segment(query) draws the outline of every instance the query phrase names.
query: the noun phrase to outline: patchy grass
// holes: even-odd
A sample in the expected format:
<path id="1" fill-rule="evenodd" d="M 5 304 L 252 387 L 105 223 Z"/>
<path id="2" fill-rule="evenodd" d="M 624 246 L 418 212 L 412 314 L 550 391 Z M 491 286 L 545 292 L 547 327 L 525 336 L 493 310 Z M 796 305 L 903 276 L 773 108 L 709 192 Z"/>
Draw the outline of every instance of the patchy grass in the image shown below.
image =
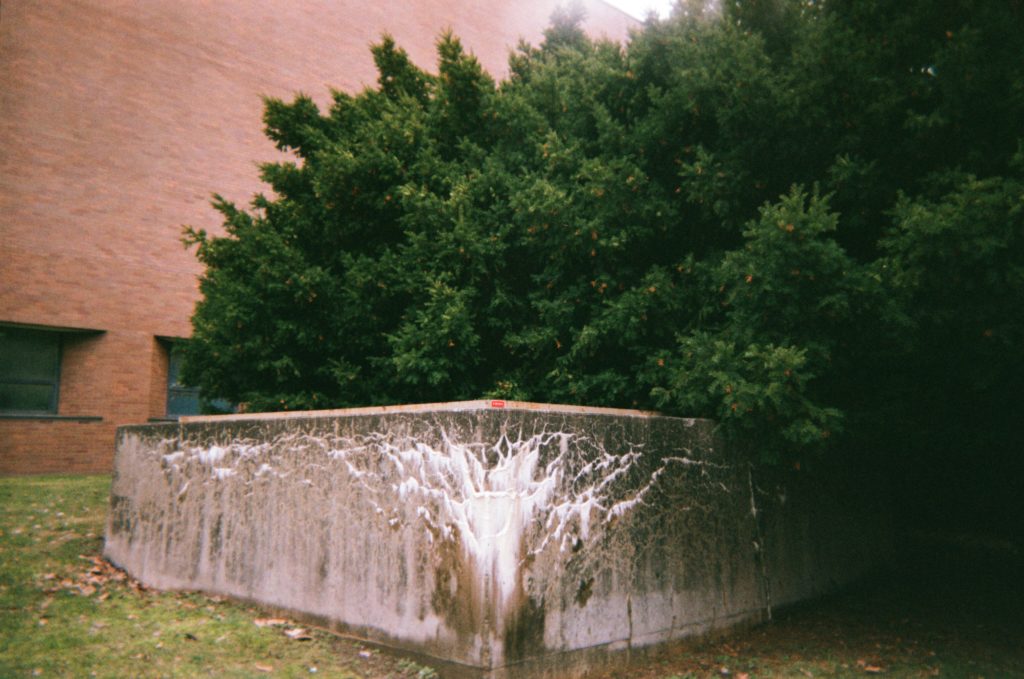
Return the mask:
<path id="1" fill-rule="evenodd" d="M 0 479 L 0 677 L 58 676 L 63 677 L 239 677 L 436 678 L 434 669 L 271 614 L 252 606 L 195 593 L 165 593 L 143 589 L 100 558 L 110 477 L 97 477 L 41 477 Z M 593 678 L 630 677 L 645 679 L 800 677 L 1024 677 L 1024 597 L 1019 562 L 1002 558 L 949 560 L 946 569 L 935 569 L 933 549 L 908 567 L 919 576 L 909 579 L 889 578 L 829 600 L 789 611 L 770 624 L 717 639 L 678 644 L 646 664 L 619 673 L 595 674 Z"/>

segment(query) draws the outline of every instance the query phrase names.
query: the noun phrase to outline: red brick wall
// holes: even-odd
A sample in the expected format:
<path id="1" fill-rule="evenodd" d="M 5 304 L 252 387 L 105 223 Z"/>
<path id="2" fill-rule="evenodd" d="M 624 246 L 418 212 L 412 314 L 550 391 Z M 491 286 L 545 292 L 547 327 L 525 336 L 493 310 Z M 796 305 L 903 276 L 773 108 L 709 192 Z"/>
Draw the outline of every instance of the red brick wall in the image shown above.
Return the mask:
<path id="1" fill-rule="evenodd" d="M 349 0 L 219 0 L 4 0 L 0 13 L 0 289 L 0 322 L 97 329 L 103 334 L 65 337 L 59 415 L 103 417 L 101 422 L 0 419 L 0 474 L 109 470 L 115 426 L 163 416 L 167 356 L 155 336 L 184 337 L 190 334 L 189 318 L 197 296 L 198 264 L 179 242 L 183 223 L 216 231 L 220 223 L 208 202 L 213 191 L 244 204 L 259 189 L 255 163 L 280 157 L 262 134 L 262 94 L 289 98 L 298 90 L 326 103 L 330 87 L 351 91 L 376 81 L 368 46 L 388 30 L 419 65 L 433 70 L 435 39 L 448 26 L 494 75 L 503 76 L 509 48 L 522 37 L 537 43 L 557 0 L 415 0 L 366 3 Z M 587 0 L 589 31 L 619 39 L 637 22 L 597 0 Z"/>
<path id="2" fill-rule="evenodd" d="M 164 414 L 163 394 L 166 388 L 166 352 L 147 331 L 116 330 L 100 334 L 62 335 L 62 355 L 58 415 L 69 419 L 0 419 L 0 474 L 60 472 L 87 472 L 106 471 L 111 468 L 115 429 L 120 424 L 144 422 Z"/>
<path id="3" fill-rule="evenodd" d="M 106 420 L 100 422 L 65 420 L 0 420 L 0 474 L 75 473 L 107 472 L 112 468 L 116 426 L 114 422 Z"/>

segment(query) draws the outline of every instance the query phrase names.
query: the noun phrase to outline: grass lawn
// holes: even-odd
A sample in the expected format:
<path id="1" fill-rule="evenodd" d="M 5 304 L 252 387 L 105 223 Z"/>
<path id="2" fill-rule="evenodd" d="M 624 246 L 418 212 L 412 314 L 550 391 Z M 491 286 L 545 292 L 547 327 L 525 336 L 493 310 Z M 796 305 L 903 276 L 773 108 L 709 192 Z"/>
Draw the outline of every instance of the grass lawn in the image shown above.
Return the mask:
<path id="1" fill-rule="evenodd" d="M 289 620 L 279 619 L 253 606 L 194 593 L 164 593 L 143 589 L 100 559 L 109 481 L 107 476 L 39 477 L 0 479 L 0 677 L 157 677 L 226 676 L 424 678 L 437 676 L 431 668 Z M 900 677 L 1024 677 L 1024 614 L 1021 579 L 1000 580 L 1015 573 L 997 563 L 1000 579 L 990 581 L 977 573 L 947 572 L 931 581 L 915 578 L 914 587 L 895 579 L 787 613 L 770 625 L 739 632 L 721 639 L 678 644 L 656 659 L 627 672 L 594 676 L 657 679 L 724 676 L 741 677 L 883 676 Z"/>

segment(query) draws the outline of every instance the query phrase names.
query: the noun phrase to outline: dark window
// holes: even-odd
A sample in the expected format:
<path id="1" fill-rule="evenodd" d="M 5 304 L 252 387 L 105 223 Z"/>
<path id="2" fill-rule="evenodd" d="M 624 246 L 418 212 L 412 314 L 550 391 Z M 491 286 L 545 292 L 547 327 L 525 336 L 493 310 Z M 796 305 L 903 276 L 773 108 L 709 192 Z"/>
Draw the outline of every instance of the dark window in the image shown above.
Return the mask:
<path id="1" fill-rule="evenodd" d="M 168 384 L 166 416 L 170 418 L 175 418 L 185 415 L 201 414 L 200 389 L 196 387 L 187 387 L 181 384 L 179 378 L 182 362 L 182 356 L 179 347 L 172 345 L 169 352 Z"/>
<path id="2" fill-rule="evenodd" d="M 32 329 L 9 327 L 0 327 L 0 412 L 13 413 L 56 413 L 58 404 L 60 357 L 61 342 L 59 333 Z"/>
<path id="3" fill-rule="evenodd" d="M 184 340 L 167 338 L 160 338 L 162 343 L 167 347 L 169 359 L 168 371 L 166 419 L 176 419 L 182 416 L 204 414 L 221 414 L 235 412 L 236 408 L 228 401 L 221 399 L 208 399 L 203 397 L 200 388 L 186 386 L 181 383 L 180 376 L 183 361 L 182 344 Z"/>

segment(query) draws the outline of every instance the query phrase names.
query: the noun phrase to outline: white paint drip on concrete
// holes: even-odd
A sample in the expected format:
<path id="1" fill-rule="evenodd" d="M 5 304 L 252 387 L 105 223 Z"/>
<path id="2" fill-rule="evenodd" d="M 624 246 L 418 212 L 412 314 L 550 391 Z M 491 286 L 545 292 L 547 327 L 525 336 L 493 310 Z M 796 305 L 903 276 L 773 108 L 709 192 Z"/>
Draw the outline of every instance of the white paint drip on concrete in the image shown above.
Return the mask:
<path id="1" fill-rule="evenodd" d="M 635 510 L 670 465 L 701 466 L 708 463 L 684 457 L 665 457 L 643 485 L 629 484 L 630 473 L 643 454 L 639 444 L 620 452 L 608 452 L 598 443 L 564 431 L 544 432 L 524 437 L 501 436 L 494 445 L 458 442 L 442 430 L 440 450 L 420 441 L 377 434 L 349 437 L 287 433 L 271 441 L 236 441 L 222 445 L 183 446 L 161 457 L 165 465 L 179 470 L 192 462 L 209 468 L 211 481 L 251 483 L 262 478 L 288 476 L 275 468 L 273 456 L 289 450 L 321 452 L 323 464 L 338 463 L 351 480 L 364 490 L 365 501 L 394 528 L 405 527 L 410 515 L 426 529 L 426 539 L 457 540 L 475 569 L 493 584 L 499 606 L 510 599 L 518 586 L 526 532 L 534 532 L 528 551 L 536 555 L 555 544 L 561 552 L 588 542 L 594 530 Z M 259 461 L 255 468 L 240 474 L 241 467 Z M 592 459 L 580 461 L 581 449 L 589 452 Z M 166 440 L 165 446 L 179 446 L 178 441 Z M 404 509 L 413 506 L 416 510 L 407 515 Z M 305 478 L 298 483 L 311 485 Z"/>

